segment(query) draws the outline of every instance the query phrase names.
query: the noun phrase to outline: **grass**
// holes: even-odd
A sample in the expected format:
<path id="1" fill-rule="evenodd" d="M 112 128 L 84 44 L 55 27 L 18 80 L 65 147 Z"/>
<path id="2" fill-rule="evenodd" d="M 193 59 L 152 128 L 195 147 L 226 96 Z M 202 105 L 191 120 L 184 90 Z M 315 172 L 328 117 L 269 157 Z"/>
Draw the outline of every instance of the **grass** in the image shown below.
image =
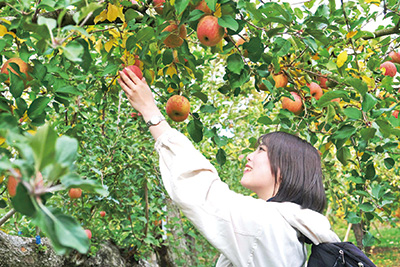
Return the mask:
<path id="1" fill-rule="evenodd" d="M 397 222 L 396 227 L 390 226 L 389 223 L 385 224 L 379 224 L 375 225 L 371 232 L 379 241 L 373 246 L 366 253 L 373 262 L 378 266 L 400 266 L 400 222 Z M 346 222 L 342 222 L 336 221 L 333 225 L 333 229 L 339 236 L 343 240 L 347 231 L 347 227 Z M 348 241 L 352 242 L 356 245 L 355 237 L 353 231 L 350 231 Z"/>

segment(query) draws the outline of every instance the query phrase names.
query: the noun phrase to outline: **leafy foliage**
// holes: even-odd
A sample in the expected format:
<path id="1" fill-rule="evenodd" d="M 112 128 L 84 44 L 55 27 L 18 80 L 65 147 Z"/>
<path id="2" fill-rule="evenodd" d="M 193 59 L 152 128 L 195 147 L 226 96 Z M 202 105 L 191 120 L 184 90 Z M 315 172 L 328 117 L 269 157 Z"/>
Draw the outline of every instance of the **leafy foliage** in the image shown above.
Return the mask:
<path id="1" fill-rule="evenodd" d="M 240 155 L 250 152 L 258 136 L 266 131 L 279 130 L 296 134 L 306 139 L 319 149 L 323 163 L 330 211 L 338 218 L 345 218 L 351 224 L 362 223 L 366 231 L 363 244 L 371 247 L 377 240 L 369 231 L 373 220 L 391 221 L 399 199 L 399 153 L 400 119 L 392 115 L 393 110 L 399 110 L 399 77 L 384 76 L 379 64 L 390 59 L 388 53 L 399 48 L 400 5 L 396 0 L 380 1 L 308 1 L 301 6 L 283 2 L 207 0 L 207 4 L 227 33 L 223 41 L 214 47 L 201 46 L 196 37 L 196 25 L 204 12 L 192 8 L 199 0 L 166 1 L 162 15 L 156 13 L 151 1 L 91 1 L 0 1 L 3 17 L 0 23 L 0 40 L 1 62 L 17 56 L 32 65 L 32 80 L 24 81 L 24 75 L 0 74 L 0 168 L 6 177 L 14 169 L 21 170 L 23 185 L 18 187 L 17 195 L 9 200 L 4 192 L 2 205 L 5 210 L 14 207 L 19 213 L 6 226 L 10 232 L 16 232 L 11 223 L 18 223 L 26 235 L 33 235 L 35 224 L 50 238 L 58 252 L 64 253 L 73 247 L 84 254 L 90 245 L 80 225 L 93 231 L 93 246 L 103 238 L 111 238 L 121 246 L 133 251 L 136 259 L 147 257 L 154 248 L 165 244 L 180 250 L 171 233 L 179 227 L 185 229 L 181 236 L 195 238 L 189 246 L 200 264 L 209 264 L 215 253 L 185 218 L 169 212 L 168 199 L 162 187 L 152 140 L 140 115 L 131 110 L 116 81 L 119 70 L 128 65 L 139 64 L 148 83 L 154 91 L 158 105 L 162 108 L 171 95 L 180 94 L 191 100 L 192 116 L 184 123 L 172 124 L 191 138 L 199 149 L 217 166 L 222 178 L 236 191 L 247 193 L 238 183 L 245 159 L 238 160 Z M 169 20 L 175 20 L 187 27 L 188 35 L 182 46 L 171 49 L 162 44 L 168 33 L 162 31 Z M 281 108 L 281 99 L 289 95 L 292 90 L 301 96 L 304 111 L 298 115 Z M 378 14 L 375 9 L 380 3 L 380 10 L 385 10 L 385 24 L 378 26 L 374 33 L 365 29 L 364 25 L 375 20 Z M 327 78 L 321 99 L 314 99 L 307 85 L 312 82 L 322 83 L 321 78 Z M 290 82 L 284 87 L 275 87 L 274 74 L 283 72 Z M 73 187 L 83 188 L 83 197 L 69 200 L 66 190 Z M 43 176 L 43 185 L 36 189 L 38 172 Z M 99 216 L 100 210 L 108 211 L 105 218 Z M 64 238 L 66 232 L 74 233 L 68 238 Z M 236 43 L 240 39 L 246 40 L 243 44 Z M 5 189 L 5 179 L 1 185 Z"/>

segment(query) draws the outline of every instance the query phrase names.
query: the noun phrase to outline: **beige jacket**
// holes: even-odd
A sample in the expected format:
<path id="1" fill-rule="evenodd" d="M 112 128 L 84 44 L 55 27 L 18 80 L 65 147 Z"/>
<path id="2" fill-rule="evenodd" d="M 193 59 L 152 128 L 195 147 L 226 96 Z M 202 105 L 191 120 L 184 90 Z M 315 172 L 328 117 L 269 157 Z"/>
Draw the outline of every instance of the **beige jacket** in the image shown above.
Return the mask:
<path id="1" fill-rule="evenodd" d="M 330 229 L 330 223 L 323 215 L 308 209 L 301 209 L 299 205 L 292 203 L 284 203 L 268 202 L 239 194 L 229 189 L 227 184 L 221 181 L 216 170 L 212 165 L 192 144 L 184 135 L 173 129 L 161 135 L 157 140 L 155 146 L 160 158 L 160 168 L 164 185 L 169 195 L 207 240 L 222 253 L 217 263 L 217 267 L 225 266 L 286 267 L 304 266 L 306 259 L 306 252 L 305 247 L 298 239 L 298 233 L 295 228 L 317 244 L 321 242 L 334 242 L 340 240 Z"/>

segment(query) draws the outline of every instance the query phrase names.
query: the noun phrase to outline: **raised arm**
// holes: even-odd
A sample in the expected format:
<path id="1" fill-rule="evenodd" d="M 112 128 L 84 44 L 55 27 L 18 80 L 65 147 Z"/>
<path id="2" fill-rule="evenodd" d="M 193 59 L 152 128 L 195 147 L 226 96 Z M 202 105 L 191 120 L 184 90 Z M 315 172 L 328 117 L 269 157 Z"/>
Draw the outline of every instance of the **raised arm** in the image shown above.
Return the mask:
<path id="1" fill-rule="evenodd" d="M 158 116 L 163 115 L 159 109 L 156 104 L 153 96 L 151 90 L 147 84 L 144 77 L 141 81 L 130 69 L 126 68 L 125 70 L 128 75 L 121 71 L 119 73 L 121 77 L 118 82 L 124 91 L 132 107 L 142 114 L 143 118 L 146 122 L 150 120 L 153 116 Z M 155 140 L 165 132 L 172 128 L 168 124 L 165 120 L 158 124 L 150 127 L 150 131 L 152 135 Z"/>

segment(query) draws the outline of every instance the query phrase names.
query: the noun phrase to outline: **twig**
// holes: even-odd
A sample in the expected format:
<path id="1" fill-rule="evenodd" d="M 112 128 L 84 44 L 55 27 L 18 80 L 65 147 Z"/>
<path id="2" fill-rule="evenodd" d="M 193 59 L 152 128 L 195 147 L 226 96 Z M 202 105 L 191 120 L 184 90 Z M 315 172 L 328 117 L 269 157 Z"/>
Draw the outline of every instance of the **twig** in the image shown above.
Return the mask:
<path id="1" fill-rule="evenodd" d="M 13 209 L 11 210 L 3 216 L 0 220 L 0 226 L 6 222 L 12 215 L 16 213 L 16 211 L 17 210 Z"/>

